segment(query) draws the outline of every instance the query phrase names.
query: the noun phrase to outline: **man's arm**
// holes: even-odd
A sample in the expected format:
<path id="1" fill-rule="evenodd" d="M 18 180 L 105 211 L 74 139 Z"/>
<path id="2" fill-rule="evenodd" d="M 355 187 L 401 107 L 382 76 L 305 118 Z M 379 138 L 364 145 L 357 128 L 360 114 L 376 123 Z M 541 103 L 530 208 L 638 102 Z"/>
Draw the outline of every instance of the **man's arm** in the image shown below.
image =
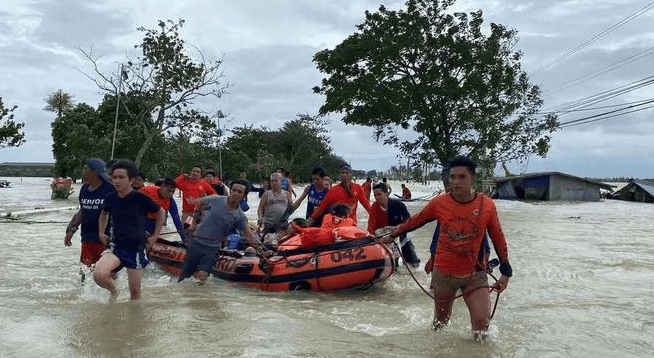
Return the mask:
<path id="1" fill-rule="evenodd" d="M 78 228 L 82 221 L 82 213 L 81 208 L 80 208 L 77 213 L 73 216 L 66 229 L 66 233 L 64 241 L 65 246 L 71 246 L 72 244 L 72 237 L 74 233 L 78 230 Z"/>
<path id="2" fill-rule="evenodd" d="M 362 187 L 357 185 L 357 189 L 358 195 L 357 193 L 358 200 L 368 213 L 370 213 L 371 207 L 369 200 L 365 197 L 365 194 L 362 188 Z"/>
<path id="3" fill-rule="evenodd" d="M 158 212 L 157 213 L 157 218 L 155 223 L 155 227 L 153 233 L 149 236 L 147 240 L 148 242 L 148 246 L 152 246 L 156 241 L 157 239 L 161 237 L 160 233 L 165 219 L 165 211 L 164 209 L 160 207 Z"/>
<path id="4" fill-rule="evenodd" d="M 181 221 L 178 210 L 175 200 L 171 196 L 170 201 L 170 207 L 169 212 L 179 235 L 182 240 L 186 240 L 186 233 L 185 233 L 183 224 Z"/>
<path id="5" fill-rule="evenodd" d="M 326 213 L 329 206 L 334 204 L 338 200 L 339 196 L 338 197 L 339 192 L 337 188 L 334 187 L 328 191 L 324 198 L 318 207 L 314 209 L 313 214 L 312 212 L 308 221 L 310 226 L 322 216 L 322 215 Z"/>
<path id="6" fill-rule="evenodd" d="M 212 186 L 205 181 L 202 181 L 200 182 L 203 188 L 207 195 L 213 195 L 217 194 L 217 193 Z"/>
<path id="7" fill-rule="evenodd" d="M 258 214 L 257 212 L 258 218 L 257 223 L 260 228 L 263 223 L 263 217 L 267 203 L 267 198 L 270 191 L 270 190 L 264 193 L 260 199 L 260 202 L 258 208 Z"/>
<path id="8" fill-rule="evenodd" d="M 310 190 L 311 186 L 310 184 L 309 186 L 305 187 L 305 188 L 301 196 L 293 203 L 292 208 L 293 213 L 299 207 L 302 202 L 307 196 Z"/>
<path id="9" fill-rule="evenodd" d="M 436 201 L 437 198 L 434 198 L 417 214 L 411 217 L 401 225 L 396 226 L 394 231 L 390 234 L 384 237 L 380 241 L 387 243 L 392 243 L 396 237 L 401 235 L 406 232 L 412 231 L 422 226 L 431 221 L 437 219 L 435 214 L 436 210 L 435 210 L 438 205 Z"/>
<path id="10" fill-rule="evenodd" d="M 262 243 L 254 236 L 252 232 L 248 226 L 247 225 L 244 231 L 243 229 L 243 235 L 245 240 L 251 245 L 255 247 L 259 247 Z"/>
<path id="11" fill-rule="evenodd" d="M 103 210 L 100 214 L 98 220 L 98 224 L 99 228 L 98 235 L 100 239 L 105 245 L 109 245 L 110 239 L 111 238 L 107 235 L 105 233 L 109 218 L 109 212 Z"/>
<path id="12" fill-rule="evenodd" d="M 369 212 L 368 224 L 367 231 L 374 236 L 375 232 L 374 231 L 378 228 L 377 225 L 377 220 L 375 211 L 374 206 L 373 206 Z"/>
<path id="13" fill-rule="evenodd" d="M 490 204 L 488 205 L 491 211 L 490 215 L 491 215 L 487 229 L 497 255 L 500 261 L 500 270 L 501 276 L 493 286 L 494 290 L 501 292 L 508 287 L 509 279 L 512 275 L 512 268 L 509 261 L 508 247 L 499 220 L 496 209 L 492 201 L 489 200 Z"/>

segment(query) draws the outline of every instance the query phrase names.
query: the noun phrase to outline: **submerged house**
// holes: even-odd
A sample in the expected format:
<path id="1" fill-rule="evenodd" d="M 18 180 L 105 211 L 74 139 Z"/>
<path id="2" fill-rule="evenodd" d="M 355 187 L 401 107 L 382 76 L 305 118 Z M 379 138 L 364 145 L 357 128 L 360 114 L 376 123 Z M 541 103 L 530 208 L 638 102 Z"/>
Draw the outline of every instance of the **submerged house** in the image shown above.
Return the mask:
<path id="1" fill-rule="evenodd" d="M 600 201 L 600 189 L 612 191 L 614 186 L 566 174 L 558 172 L 541 172 L 507 177 L 496 180 L 495 192 L 493 198 L 513 200 L 523 199 L 530 200 L 555 200 L 578 201 Z"/>
<path id="2" fill-rule="evenodd" d="M 654 182 L 643 180 L 635 179 L 631 179 L 628 184 L 619 190 L 609 196 L 609 199 L 616 199 L 639 202 L 654 203 Z"/>

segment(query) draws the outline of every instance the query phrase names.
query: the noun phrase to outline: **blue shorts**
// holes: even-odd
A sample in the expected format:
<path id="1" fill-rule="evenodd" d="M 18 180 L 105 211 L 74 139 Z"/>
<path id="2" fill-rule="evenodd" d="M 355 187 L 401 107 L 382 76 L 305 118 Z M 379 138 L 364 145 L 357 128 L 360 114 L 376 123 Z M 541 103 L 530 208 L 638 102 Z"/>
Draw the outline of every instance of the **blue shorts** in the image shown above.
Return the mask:
<path id="1" fill-rule="evenodd" d="M 148 261 L 145 248 L 139 249 L 128 247 L 115 247 L 112 242 L 111 250 L 114 255 L 120 259 L 121 265 L 119 268 L 124 267 L 132 269 L 144 268 L 148 265 L 149 261 Z"/>

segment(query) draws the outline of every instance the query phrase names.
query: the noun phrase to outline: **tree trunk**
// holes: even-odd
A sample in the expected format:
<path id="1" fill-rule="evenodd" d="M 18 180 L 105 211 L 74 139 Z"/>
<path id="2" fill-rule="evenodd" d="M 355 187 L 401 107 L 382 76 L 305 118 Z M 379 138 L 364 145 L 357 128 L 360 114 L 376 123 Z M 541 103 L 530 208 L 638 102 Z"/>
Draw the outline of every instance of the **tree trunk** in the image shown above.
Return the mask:
<path id="1" fill-rule="evenodd" d="M 161 126 L 163 126 L 164 118 L 164 111 L 162 107 L 158 114 L 157 122 L 157 127 L 154 128 L 149 132 L 145 141 L 141 147 L 135 159 L 135 166 L 139 167 L 145 153 L 151 144 L 153 139 L 155 135 L 161 133 Z"/>

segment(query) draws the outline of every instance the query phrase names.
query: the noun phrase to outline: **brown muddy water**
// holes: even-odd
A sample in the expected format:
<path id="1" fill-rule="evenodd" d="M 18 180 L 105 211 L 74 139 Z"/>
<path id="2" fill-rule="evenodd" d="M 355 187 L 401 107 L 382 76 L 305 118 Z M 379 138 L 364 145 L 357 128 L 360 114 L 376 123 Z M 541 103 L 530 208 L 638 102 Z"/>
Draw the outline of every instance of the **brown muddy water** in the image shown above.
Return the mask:
<path id="1" fill-rule="evenodd" d="M 365 291 L 350 290 L 330 293 L 292 292 L 263 292 L 214 278 L 202 287 L 189 280 L 180 283 L 152 263 L 145 271 L 141 300 L 130 303 L 125 272 L 119 273 L 119 298 L 116 304 L 108 305 L 108 293 L 91 282 L 80 285 L 78 233 L 72 247 L 63 247 L 65 226 L 75 211 L 65 209 L 19 217 L 16 221 L 0 219 L 0 357 L 621 357 L 654 357 L 654 205 L 613 201 L 589 203 L 553 202 L 528 202 L 496 201 L 509 246 L 514 275 L 507 290 L 501 296 L 487 342 L 473 343 L 468 313 L 461 299 L 455 303 L 452 323 L 440 333 L 430 330 L 433 305 L 404 268 L 386 281 Z M 12 188 L 0 190 L 0 214 L 38 208 L 66 208 L 76 205 L 76 194 L 67 200 L 50 200 L 49 178 L 4 178 L 12 182 Z M 410 235 L 424 263 L 434 227 L 433 222 Z M 416 196 L 429 195 L 435 188 L 409 185 Z M 249 218 L 256 217 L 257 196 L 251 193 Z M 427 201 L 408 202 L 410 212 L 418 212 Z M 428 285 L 429 277 L 420 269 L 416 275 L 421 284 Z M 362 212 L 360 226 L 365 224 L 366 215 Z M 302 206 L 295 215 L 305 213 Z"/>

